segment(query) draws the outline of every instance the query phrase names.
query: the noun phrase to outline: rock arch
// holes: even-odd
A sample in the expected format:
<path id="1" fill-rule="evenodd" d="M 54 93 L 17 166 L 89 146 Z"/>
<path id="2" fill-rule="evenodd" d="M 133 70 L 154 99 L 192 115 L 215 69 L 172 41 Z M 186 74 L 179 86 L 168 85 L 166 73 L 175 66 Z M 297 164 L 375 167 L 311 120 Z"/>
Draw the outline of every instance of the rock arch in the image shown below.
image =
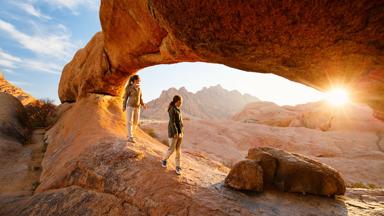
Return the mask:
<path id="1" fill-rule="evenodd" d="M 344 85 L 354 90 L 353 95 L 356 100 L 369 104 L 374 110 L 378 117 L 384 118 L 384 1 L 380 0 L 343 0 L 337 1 L 315 0 L 292 1 L 288 0 L 271 1 L 267 0 L 214 0 L 208 1 L 186 0 L 101 0 L 100 15 L 102 30 L 93 37 L 86 47 L 78 51 L 71 62 L 65 66 L 59 85 L 59 97 L 62 102 L 73 102 L 90 93 L 99 93 L 113 95 L 119 95 L 128 75 L 132 74 L 145 67 L 158 64 L 166 64 L 187 61 L 197 61 L 219 63 L 244 70 L 265 73 L 272 73 L 318 89 L 325 89 L 334 84 Z"/>

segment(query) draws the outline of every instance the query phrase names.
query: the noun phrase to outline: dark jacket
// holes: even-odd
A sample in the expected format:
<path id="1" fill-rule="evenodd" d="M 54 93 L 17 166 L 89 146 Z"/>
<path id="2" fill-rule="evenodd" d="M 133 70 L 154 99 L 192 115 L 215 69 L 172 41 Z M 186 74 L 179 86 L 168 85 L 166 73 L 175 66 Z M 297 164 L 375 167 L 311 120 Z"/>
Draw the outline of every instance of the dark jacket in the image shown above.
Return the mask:
<path id="1" fill-rule="evenodd" d="M 180 109 L 175 106 L 172 106 L 168 111 L 169 115 L 168 132 L 168 137 L 171 138 L 178 134 L 183 133 L 183 124 L 182 115 Z"/>

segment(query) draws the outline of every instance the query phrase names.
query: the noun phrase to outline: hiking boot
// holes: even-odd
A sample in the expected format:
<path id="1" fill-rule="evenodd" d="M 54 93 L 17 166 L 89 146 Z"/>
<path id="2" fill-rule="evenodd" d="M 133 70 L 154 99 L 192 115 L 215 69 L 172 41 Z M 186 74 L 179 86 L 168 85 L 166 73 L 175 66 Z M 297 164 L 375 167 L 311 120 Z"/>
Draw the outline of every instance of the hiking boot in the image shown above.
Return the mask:
<path id="1" fill-rule="evenodd" d="M 177 175 L 181 175 L 181 167 L 177 166 L 176 169 L 176 173 Z"/>
<path id="2" fill-rule="evenodd" d="M 136 143 L 135 139 L 133 137 L 129 137 L 131 138 L 128 138 L 128 142 L 135 143 Z"/>
<path id="3" fill-rule="evenodd" d="M 166 168 L 167 166 L 167 161 L 166 160 L 162 160 L 161 163 L 162 163 L 162 167 Z"/>

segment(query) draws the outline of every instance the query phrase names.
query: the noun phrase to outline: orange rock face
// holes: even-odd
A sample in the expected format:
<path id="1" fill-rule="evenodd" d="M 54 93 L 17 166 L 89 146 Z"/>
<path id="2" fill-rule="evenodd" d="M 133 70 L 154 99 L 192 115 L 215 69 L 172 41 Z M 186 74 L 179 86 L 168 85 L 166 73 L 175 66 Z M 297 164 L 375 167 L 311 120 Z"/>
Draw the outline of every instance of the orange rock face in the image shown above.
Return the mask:
<path id="1" fill-rule="evenodd" d="M 233 188 L 240 190 L 250 190 L 260 192 L 264 191 L 263 190 L 263 170 L 260 165 L 256 162 L 251 160 L 244 160 L 239 162 L 233 167 L 225 180 L 225 184 Z"/>
<path id="2" fill-rule="evenodd" d="M 1 72 L 0 74 L 0 93 L 7 93 L 15 97 L 19 100 L 20 100 L 23 106 L 27 105 L 35 101 L 37 100 L 34 97 L 27 93 L 22 89 L 16 86 L 4 79 L 4 76 Z"/>
<path id="3" fill-rule="evenodd" d="M 269 147 L 261 147 L 263 148 L 250 149 L 248 153 L 248 159 L 240 161 L 232 168 L 225 181 L 226 185 L 236 189 L 262 191 L 263 189 L 263 183 L 273 185 L 282 191 L 306 193 L 329 196 L 338 195 L 342 195 L 346 192 L 346 187 L 343 179 L 338 171 L 324 164 L 301 155 L 296 154 L 292 154 L 286 151 L 280 149 Z M 263 175 L 265 171 L 271 173 L 268 175 Z"/>
<path id="4" fill-rule="evenodd" d="M 123 85 L 126 79 L 126 75 L 111 68 L 104 47 L 104 38 L 103 33 L 99 32 L 90 40 L 86 47 L 77 51 L 72 61 L 64 67 L 63 73 L 59 85 L 59 97 L 62 102 L 73 102 L 77 100 L 77 98 L 86 96 L 89 93 L 99 93 L 116 95 L 121 86 Z"/>
<path id="5" fill-rule="evenodd" d="M 0 111 L 0 140 L 5 141 L 9 139 L 17 141 L 21 143 L 24 143 L 29 139 L 30 131 L 27 113 L 21 102 L 15 97 L 7 93 L 0 92 L 0 102 L 1 106 Z M 0 143 L 0 149 L 4 150 L 8 148 L 1 147 L 3 143 Z"/>
<path id="6" fill-rule="evenodd" d="M 127 76 L 145 67 L 158 64 L 186 61 L 199 61 L 219 63 L 245 70 L 257 72 L 269 72 L 320 89 L 325 89 L 335 84 L 350 87 L 356 100 L 363 101 L 375 109 L 378 117 L 383 117 L 384 107 L 383 89 L 384 65 L 384 51 L 383 47 L 384 35 L 384 2 L 380 0 L 318 1 L 255 1 L 199 1 L 183 0 L 179 1 L 159 0 L 144 1 L 130 0 L 101 0 L 100 17 L 103 33 L 99 33 L 90 42 L 85 49 L 79 51 L 73 60 L 64 69 L 59 92 L 62 101 L 74 101 L 90 92 L 96 92 L 114 95 L 118 95 Z"/>

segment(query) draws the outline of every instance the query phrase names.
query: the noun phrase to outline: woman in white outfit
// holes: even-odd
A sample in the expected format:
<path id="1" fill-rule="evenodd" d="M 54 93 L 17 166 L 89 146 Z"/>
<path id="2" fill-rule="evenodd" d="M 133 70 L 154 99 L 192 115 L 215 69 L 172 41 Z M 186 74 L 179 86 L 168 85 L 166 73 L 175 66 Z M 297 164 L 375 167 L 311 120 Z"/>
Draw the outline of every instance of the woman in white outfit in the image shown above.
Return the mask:
<path id="1" fill-rule="evenodd" d="M 142 93 L 140 87 L 140 78 L 138 75 L 134 75 L 130 77 L 128 84 L 125 89 L 125 91 L 123 99 L 123 111 L 126 111 L 126 116 L 128 135 L 128 141 L 134 143 L 136 142 L 135 139 L 134 133 L 137 126 L 139 122 L 140 114 L 140 108 L 142 105 L 145 110 L 147 108 L 142 99 Z"/>

